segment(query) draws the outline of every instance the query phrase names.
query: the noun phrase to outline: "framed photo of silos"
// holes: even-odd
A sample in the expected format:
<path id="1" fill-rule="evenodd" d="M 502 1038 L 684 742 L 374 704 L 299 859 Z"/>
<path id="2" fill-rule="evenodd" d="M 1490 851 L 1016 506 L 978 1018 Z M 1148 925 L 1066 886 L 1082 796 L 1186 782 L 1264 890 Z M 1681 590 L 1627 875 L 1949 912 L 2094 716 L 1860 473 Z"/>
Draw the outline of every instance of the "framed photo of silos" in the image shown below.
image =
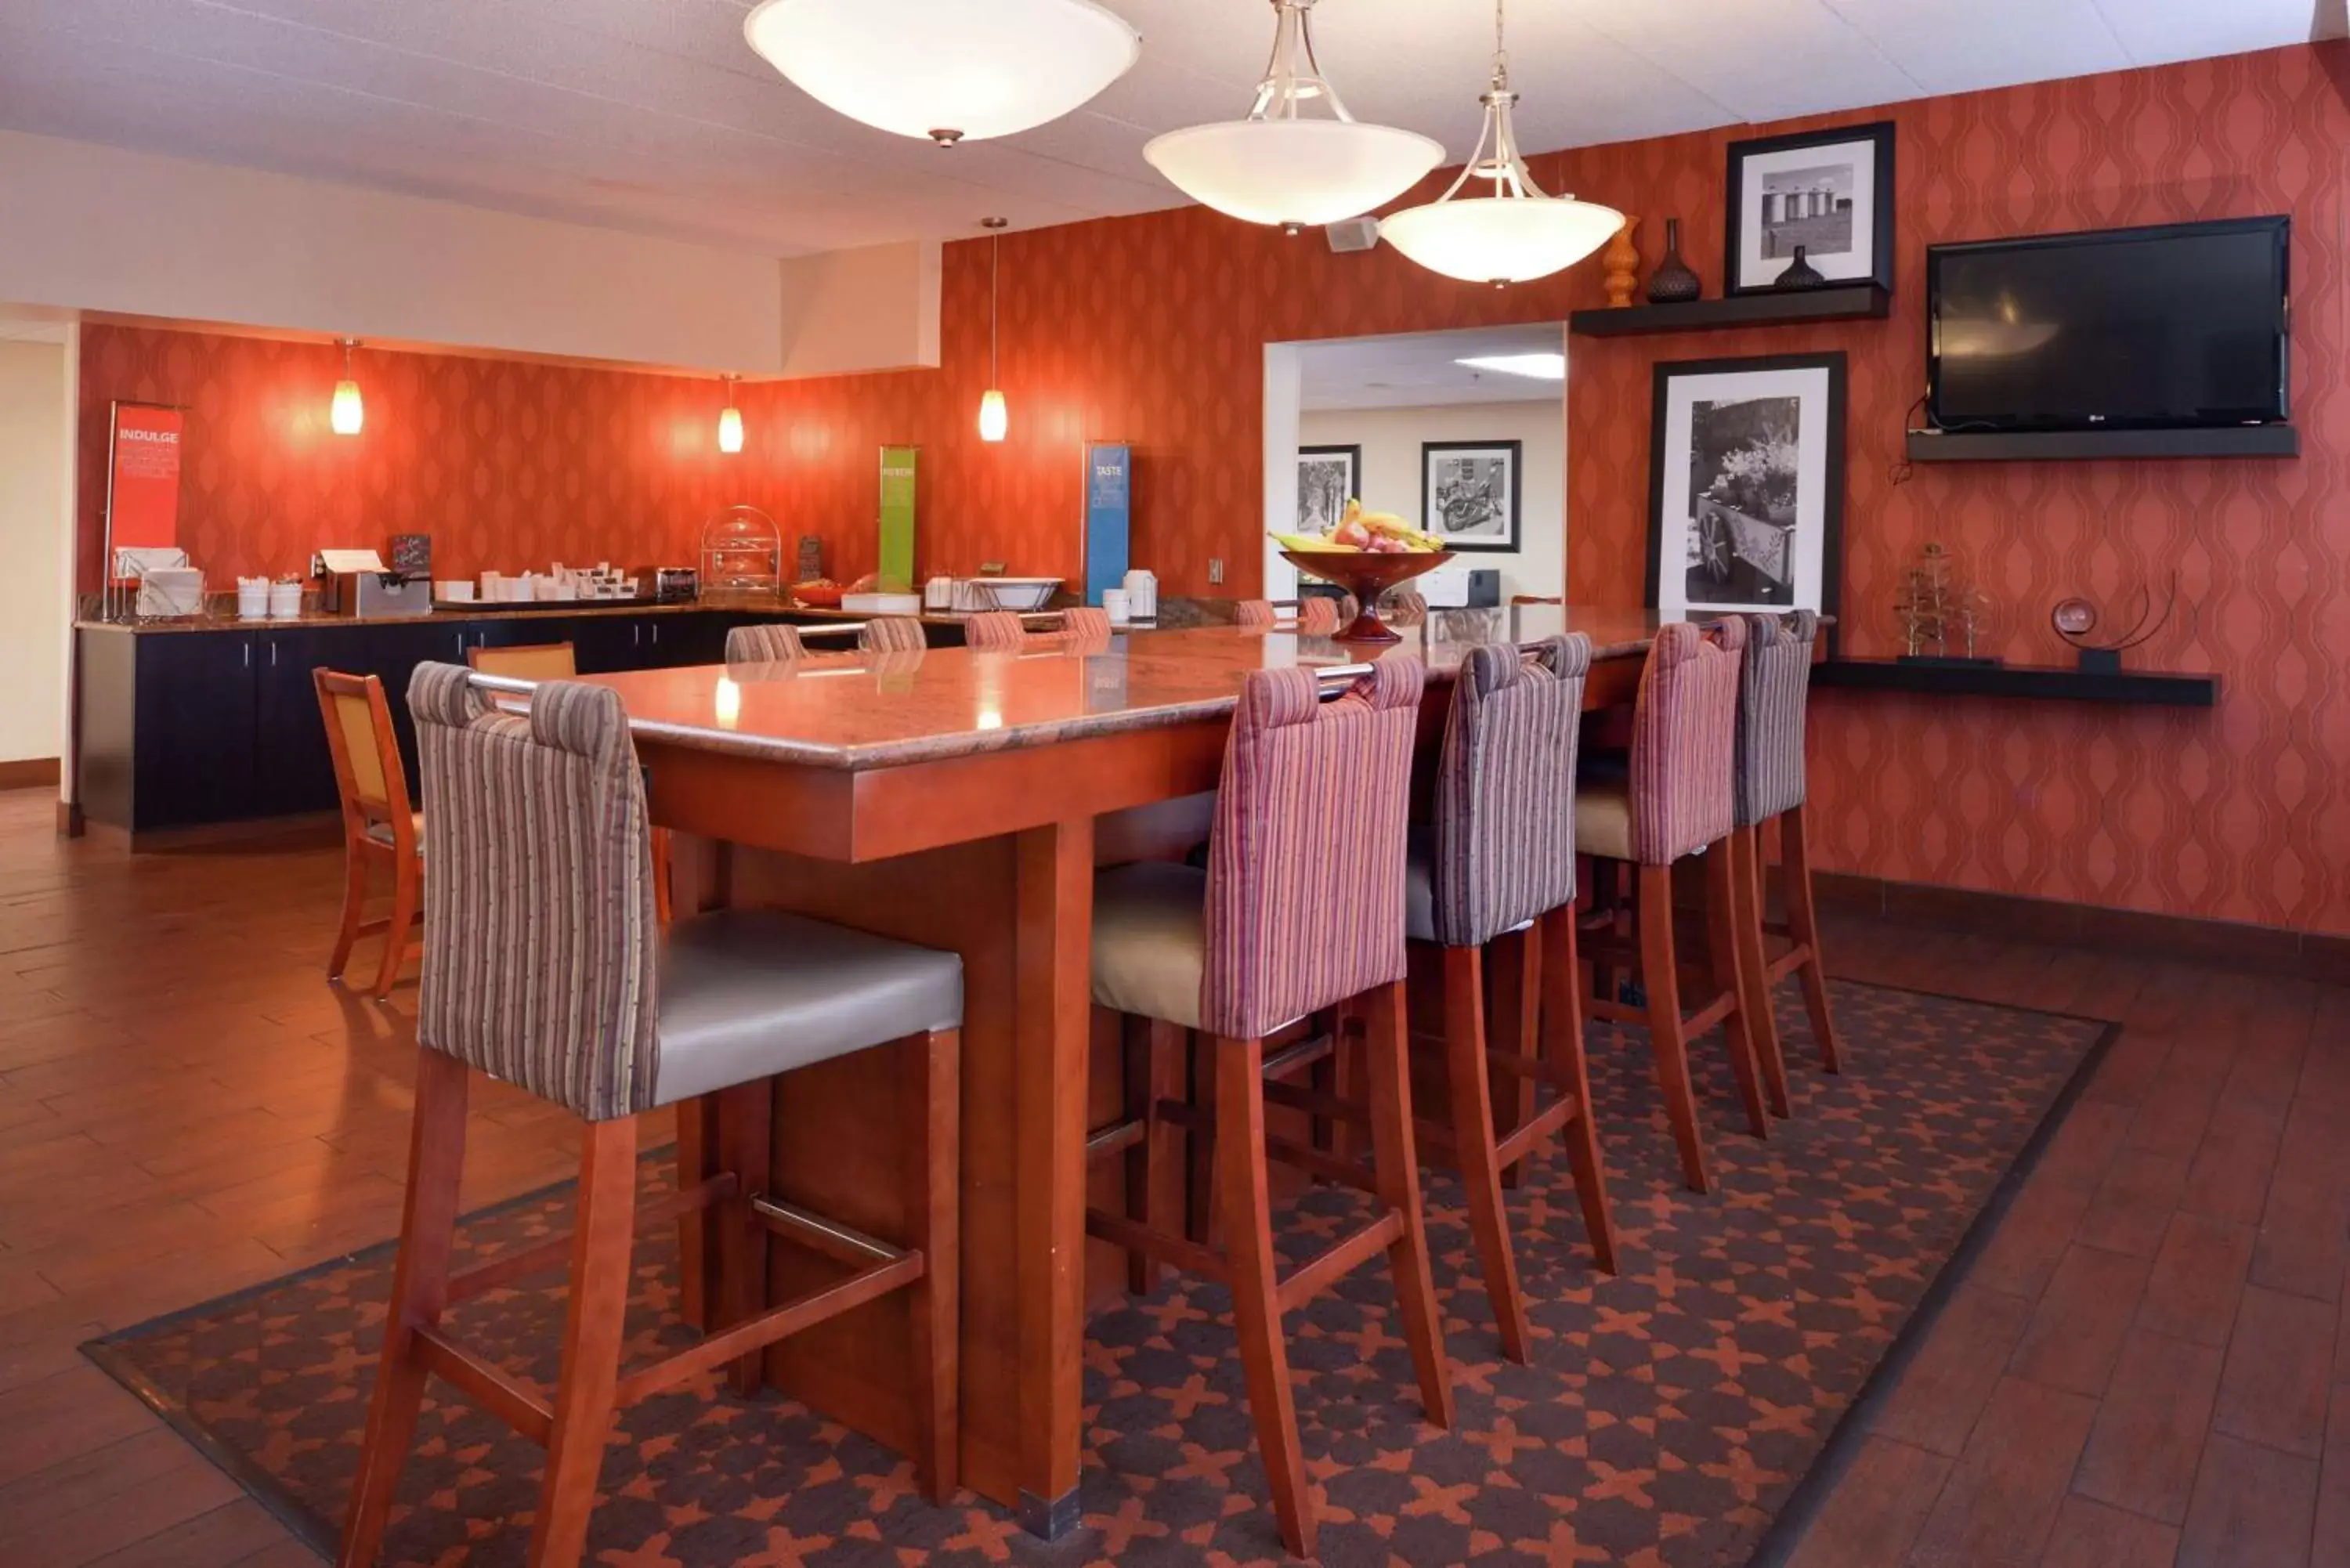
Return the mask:
<path id="1" fill-rule="evenodd" d="M 1846 359 L 1839 353 L 1661 363 L 1655 367 L 1651 440 L 1651 494 L 1648 603 L 1668 619 L 1699 618 L 1724 611 L 1781 613 L 1803 607 L 1833 617 L 1838 607 L 1845 479 Z M 1825 629 L 1833 651 L 1835 629 Z"/>
<path id="2" fill-rule="evenodd" d="M 1830 284 L 1871 282 L 1889 289 L 1893 282 L 1895 129 L 1891 121 L 1731 142 L 1728 151 L 1724 294 L 1729 296 L 1770 291 L 1801 250 L 1805 263 Z"/>

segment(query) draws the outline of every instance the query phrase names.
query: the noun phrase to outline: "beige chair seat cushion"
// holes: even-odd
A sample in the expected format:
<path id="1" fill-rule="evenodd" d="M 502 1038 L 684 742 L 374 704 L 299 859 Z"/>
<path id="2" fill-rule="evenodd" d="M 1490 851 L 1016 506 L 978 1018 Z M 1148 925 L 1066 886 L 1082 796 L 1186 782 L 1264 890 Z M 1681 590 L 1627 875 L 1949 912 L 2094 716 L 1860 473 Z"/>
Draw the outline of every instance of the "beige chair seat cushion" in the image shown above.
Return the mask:
<path id="1" fill-rule="evenodd" d="M 959 1027 L 963 1005 L 961 957 L 775 910 L 729 910 L 679 920 L 665 935 L 660 959 L 657 1069 L 653 1105 L 667 1105 L 928 1031 Z"/>
<path id="2" fill-rule="evenodd" d="M 378 821 L 369 824 L 365 832 L 369 838 L 388 846 L 396 846 L 396 839 L 392 824 L 388 821 Z M 413 834 L 418 854 L 421 856 L 424 831 L 423 814 L 420 811 L 412 814 Z"/>
<path id="3" fill-rule="evenodd" d="M 1174 864 L 1143 862 L 1102 873 L 1096 881 L 1092 943 L 1092 990 L 1095 1002 L 1112 1010 L 1200 1029 L 1201 1000 L 1204 969 L 1207 875 L 1204 870 Z"/>
<path id="4" fill-rule="evenodd" d="M 1622 780 L 1579 780 L 1575 797 L 1575 847 L 1584 854 L 1627 862 L 1632 861 L 1632 814 L 1627 784 Z"/>

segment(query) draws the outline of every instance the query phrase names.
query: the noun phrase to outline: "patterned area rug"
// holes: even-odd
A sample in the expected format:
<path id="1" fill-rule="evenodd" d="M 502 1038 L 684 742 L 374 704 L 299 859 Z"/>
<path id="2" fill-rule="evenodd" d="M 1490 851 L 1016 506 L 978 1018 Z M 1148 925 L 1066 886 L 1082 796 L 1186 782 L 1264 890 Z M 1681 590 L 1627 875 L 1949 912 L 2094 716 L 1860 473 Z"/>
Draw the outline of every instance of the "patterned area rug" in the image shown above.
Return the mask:
<path id="1" fill-rule="evenodd" d="M 1718 1036 L 1696 1047 L 1720 1190 L 1707 1199 L 1685 1191 L 1639 1032 L 1593 1028 L 1595 1085 L 1626 1273 L 1596 1274 L 1563 1158 L 1537 1158 L 1511 1200 L 1537 1341 L 1531 1367 L 1502 1361 L 1455 1185 L 1431 1178 L 1430 1228 L 1459 1402 L 1455 1431 L 1422 1423 L 1385 1269 L 1369 1267 L 1289 1320 L 1308 1471 L 1323 1496 L 1322 1556 L 1329 1563 L 1711 1565 L 1747 1562 L 1938 1277 L 2106 1033 L 2102 1023 L 1883 988 L 1840 984 L 1834 993 L 1849 1065 L 1841 1078 L 1820 1074 L 1799 1008 L 1783 1019 L 1798 1111 L 1766 1144 L 1744 1136 Z M 743 1402 L 705 1384 L 653 1398 L 628 1413 L 608 1452 L 589 1561 L 613 1568 L 1021 1563 L 1223 1564 L 1281 1561 L 1221 1288 L 1181 1279 L 1096 1317 L 1087 1343 L 1084 1529 L 1047 1546 L 970 1493 L 945 1510 L 923 1502 L 898 1456 L 775 1395 Z M 334 1541 L 355 1462 L 392 1260 L 389 1245 L 94 1343 L 89 1351 L 318 1544 Z M 541 1453 L 435 1383 L 389 1537 L 386 1561 L 452 1568 L 521 1564 Z M 459 1334 L 542 1385 L 552 1382 L 560 1282 L 552 1277 L 474 1301 L 452 1315 Z M 673 1231 L 663 1226 L 638 1251 L 631 1356 L 691 1340 L 673 1314 Z M 565 1229 L 568 1197 L 560 1189 L 473 1218 L 464 1251 L 484 1257 Z M 1352 1194 L 1320 1187 L 1287 1213 L 1284 1240 L 1302 1254 L 1357 1216 Z"/>

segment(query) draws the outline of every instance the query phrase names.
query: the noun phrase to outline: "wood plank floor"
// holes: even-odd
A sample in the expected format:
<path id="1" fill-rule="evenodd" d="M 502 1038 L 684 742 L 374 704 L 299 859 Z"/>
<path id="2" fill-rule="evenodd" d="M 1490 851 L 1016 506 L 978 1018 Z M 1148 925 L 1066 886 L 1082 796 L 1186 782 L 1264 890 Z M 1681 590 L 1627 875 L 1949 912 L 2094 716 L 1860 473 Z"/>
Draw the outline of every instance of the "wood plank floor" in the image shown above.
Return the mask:
<path id="1" fill-rule="evenodd" d="M 1871 1430 L 1794 1559 L 1801 1567 L 2110 1565 L 2350 1568 L 2350 1325 L 2341 1309 L 2350 1237 L 2350 997 L 2323 987 L 2173 963 L 1837 919 L 1828 933 L 1836 974 L 2115 1019 L 2126 1033 Z M 340 891 L 333 849 L 224 849 L 131 857 L 104 842 L 57 840 L 47 792 L 0 793 L 0 1562 L 12 1568 L 283 1568 L 312 1560 L 272 1519 L 74 1350 L 82 1338 L 269 1279 L 389 1235 L 395 1227 L 411 1067 L 412 985 L 381 1007 L 327 984 L 319 973 Z M 466 1202 L 483 1204 L 569 1175 L 577 1148 L 569 1118 L 488 1085 L 476 1095 Z"/>

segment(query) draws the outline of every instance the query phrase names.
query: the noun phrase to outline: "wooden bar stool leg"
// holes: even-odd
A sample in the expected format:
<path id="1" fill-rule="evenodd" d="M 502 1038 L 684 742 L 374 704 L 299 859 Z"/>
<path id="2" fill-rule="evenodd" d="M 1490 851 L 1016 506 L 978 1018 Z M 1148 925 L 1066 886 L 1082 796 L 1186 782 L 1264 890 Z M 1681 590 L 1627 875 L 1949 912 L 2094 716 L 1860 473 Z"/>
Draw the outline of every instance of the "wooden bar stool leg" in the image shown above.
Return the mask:
<path id="1" fill-rule="evenodd" d="M 354 844 L 346 844 L 346 883 L 341 921 L 327 971 L 328 979 L 339 979 L 344 973 L 364 920 L 364 906 L 369 885 L 369 856 Z"/>
<path id="2" fill-rule="evenodd" d="M 1453 1423 L 1452 1394 L 1430 1267 L 1411 1114 L 1406 988 L 1399 981 L 1370 993 L 1367 1028 L 1366 1085 L 1371 1121 L 1375 1181 L 1380 1200 L 1401 1215 L 1403 1231 L 1388 1253 L 1409 1346 L 1412 1354 L 1429 1421 L 1448 1429 Z"/>
<path id="3" fill-rule="evenodd" d="M 1126 1117 L 1144 1124 L 1143 1140 L 1128 1147 L 1123 1155 L 1127 1217 L 1146 1228 L 1158 1228 L 1163 1217 L 1180 1213 L 1185 1201 L 1182 1153 L 1177 1143 L 1177 1130 L 1158 1114 L 1160 1101 L 1183 1099 L 1183 1033 L 1180 1025 L 1128 1014 L 1120 1019 L 1125 1055 Z M 1128 1252 L 1128 1290 L 1135 1294 L 1146 1294 L 1159 1284 L 1165 1270 L 1141 1251 Z"/>
<path id="4" fill-rule="evenodd" d="M 1489 1070 L 1483 1008 L 1482 950 L 1473 946 L 1444 949 L 1444 994 L 1448 1092 L 1455 1151 L 1486 1290 L 1506 1358 L 1523 1364 L 1528 1360 L 1529 1328 L 1515 1269 L 1497 1158 L 1493 1108 L 1489 1096 Z"/>
<path id="5" fill-rule="evenodd" d="M 1637 917 L 1642 956 L 1641 979 L 1647 1000 L 1650 1033 L 1659 1087 L 1684 1168 L 1686 1185 L 1700 1194 L 1712 1190 L 1690 1075 L 1680 1006 L 1673 927 L 1671 870 L 1670 866 L 1639 866 Z"/>
<path id="6" fill-rule="evenodd" d="M 563 1349 L 545 1473 L 526 1559 L 527 1568 L 574 1568 L 580 1563 L 613 1417 L 630 1274 L 637 1175 L 636 1118 L 623 1117 L 585 1126 Z"/>
<path id="7" fill-rule="evenodd" d="M 1541 929 L 1538 921 L 1513 938 L 1503 936 L 1493 944 L 1492 1012 L 1492 1033 L 1497 1049 L 1520 1057 L 1535 1055 L 1538 1032 L 1542 961 Z M 1531 1115 L 1533 1083 L 1522 1075 L 1492 1069 L 1488 1064 L 1492 1127 L 1515 1131 Z M 1501 1180 L 1503 1188 L 1517 1188 L 1523 1180 L 1523 1159 L 1502 1168 Z"/>
<path id="8" fill-rule="evenodd" d="M 705 1332 L 721 1325 L 718 1317 L 725 1310 L 719 1275 L 723 1246 L 720 1232 L 725 1218 L 713 1209 L 683 1215 L 676 1222 L 679 1245 L 680 1314 L 689 1325 Z M 677 1102 L 672 1109 L 675 1127 L 675 1159 L 678 1186 L 688 1189 L 718 1174 L 723 1166 L 718 1096 L 704 1096 Z M 768 1172 L 759 1172 L 762 1190 Z"/>
<path id="9" fill-rule="evenodd" d="M 1201 1245 L 1213 1246 L 1222 1233 L 1214 1125 L 1211 1117 L 1201 1120 L 1187 1131 L 1189 1198 L 1187 1212 L 1188 1236 Z M 1191 1078 L 1191 1104 L 1196 1111 L 1211 1112 L 1219 1104 L 1220 1054 L 1214 1038 L 1186 1032 Z"/>
<path id="10" fill-rule="evenodd" d="M 1218 1180 L 1235 1321 L 1255 1430 L 1282 1539 L 1293 1555 L 1314 1556 L 1317 1523 L 1300 1446 L 1279 1303 L 1277 1258 L 1272 1238 L 1262 1075 L 1261 1040 L 1211 1040 L 1207 1049 L 1220 1058 L 1215 1071 Z"/>
<path id="11" fill-rule="evenodd" d="M 766 1191 L 771 1168 L 775 1084 L 764 1079 L 733 1086 L 711 1097 L 716 1104 L 720 1168 L 733 1173 L 739 1182 L 735 1197 L 715 1210 L 718 1261 L 717 1310 L 710 1314 L 712 1331 L 745 1322 L 764 1310 L 767 1292 L 769 1231 L 754 1209 L 754 1200 Z M 731 1365 L 730 1380 L 736 1394 L 748 1397 L 763 1385 L 764 1350 L 752 1350 Z"/>
<path id="12" fill-rule="evenodd" d="M 388 996 L 395 985 L 406 957 L 410 930 L 420 915 L 421 877 L 416 865 L 393 865 L 393 903 L 385 931 L 383 954 L 373 994 L 379 1001 Z"/>
<path id="13" fill-rule="evenodd" d="M 413 1435 L 427 1374 L 415 1351 L 415 1330 L 437 1326 L 445 1305 L 463 1168 L 469 1073 L 463 1064 L 436 1050 L 419 1050 L 407 1188 L 391 1295 L 359 1468 L 348 1507 L 338 1563 L 341 1568 L 372 1568 Z"/>
<path id="14" fill-rule="evenodd" d="M 1752 1132 L 1758 1137 L 1768 1138 L 1771 1124 L 1762 1084 L 1748 1003 L 1752 988 L 1744 976 L 1736 934 L 1737 876 L 1729 838 L 1711 846 L 1705 858 L 1706 911 L 1710 969 L 1716 987 L 1732 997 L 1733 1007 L 1721 1023 Z"/>
<path id="15" fill-rule="evenodd" d="M 1841 1056 L 1826 994 L 1809 853 L 1806 806 L 1800 805 L 1780 816 L 1783 868 L 1784 897 L 1791 939 L 1809 953 L 1798 971 L 1813 1031 L 1820 1047 L 1824 1066 L 1832 1074 L 1842 1070 Z"/>
<path id="16" fill-rule="evenodd" d="M 914 1459 L 918 1483 L 930 1501 L 944 1505 L 955 1493 L 958 1479 L 960 1284 L 960 1031 L 943 1029 L 910 1041 L 918 1056 L 920 1070 L 904 1075 L 905 1110 L 901 1133 L 908 1148 L 906 1210 L 915 1218 L 914 1242 L 925 1257 L 924 1273 L 911 1288 L 910 1308 L 912 1381 L 917 1429 Z"/>
<path id="17" fill-rule="evenodd" d="M 1789 1084 L 1777 1028 L 1763 942 L 1760 830 L 1755 826 L 1734 828 L 1729 843 L 1731 862 L 1731 926 L 1741 983 L 1741 1010 L 1749 1023 L 1771 1112 L 1783 1119 L 1792 1115 Z"/>
<path id="18" fill-rule="evenodd" d="M 1615 1230 L 1606 1191 L 1604 1170 L 1590 1087 L 1581 1001 L 1575 915 L 1570 905 L 1550 912 L 1541 921 L 1549 930 L 1544 973 L 1544 1058 L 1556 1069 L 1564 1070 L 1578 1100 L 1579 1113 L 1563 1128 L 1567 1155 L 1597 1266 L 1610 1274 L 1617 1272 Z"/>

